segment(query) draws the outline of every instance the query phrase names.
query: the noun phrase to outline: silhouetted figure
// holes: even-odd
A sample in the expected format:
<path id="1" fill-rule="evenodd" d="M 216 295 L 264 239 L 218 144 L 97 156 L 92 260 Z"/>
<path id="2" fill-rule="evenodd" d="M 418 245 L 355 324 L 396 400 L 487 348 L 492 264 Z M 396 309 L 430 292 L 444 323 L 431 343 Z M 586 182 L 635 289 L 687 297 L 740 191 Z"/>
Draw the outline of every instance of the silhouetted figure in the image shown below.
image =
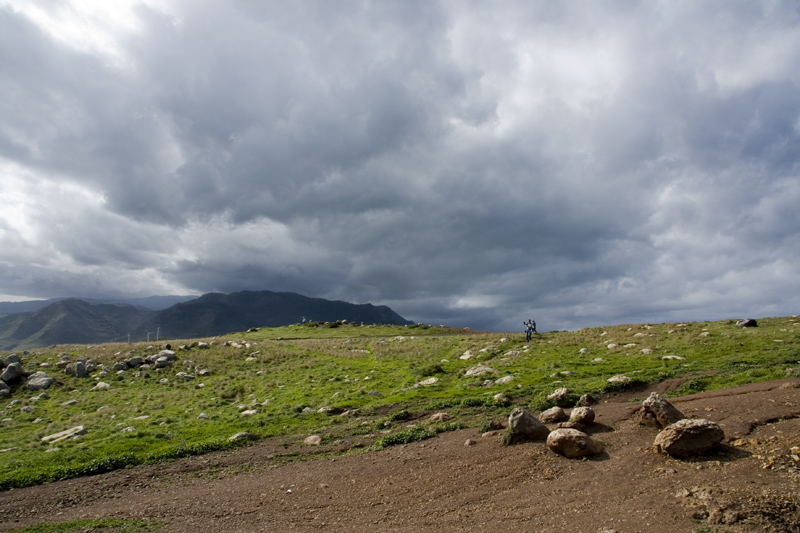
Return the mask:
<path id="1" fill-rule="evenodd" d="M 523 323 L 526 327 L 526 341 L 530 341 L 533 332 L 536 332 L 536 328 L 535 323 L 530 318 L 527 322 L 523 322 Z"/>

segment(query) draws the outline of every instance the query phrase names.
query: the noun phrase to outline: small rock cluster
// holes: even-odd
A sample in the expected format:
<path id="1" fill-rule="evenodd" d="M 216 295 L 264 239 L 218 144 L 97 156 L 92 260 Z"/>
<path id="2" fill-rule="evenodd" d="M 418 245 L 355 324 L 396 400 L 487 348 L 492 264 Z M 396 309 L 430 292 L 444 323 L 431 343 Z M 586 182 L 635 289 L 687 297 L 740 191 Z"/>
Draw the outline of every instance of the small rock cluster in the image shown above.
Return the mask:
<path id="1" fill-rule="evenodd" d="M 515 408 L 509 416 L 508 426 L 500 441 L 506 445 L 527 441 L 545 441 L 549 449 L 558 454 L 568 458 L 575 458 L 600 454 L 603 450 L 603 446 L 582 430 L 594 423 L 595 413 L 590 407 L 574 407 L 569 417 L 562 407 L 554 407 L 540 414 L 539 419 L 523 408 Z M 558 423 L 557 427 L 551 431 L 544 423 Z"/>
<path id="2" fill-rule="evenodd" d="M 667 400 L 654 391 L 642 404 L 638 414 L 642 424 L 661 429 L 654 442 L 654 447 L 660 452 L 675 456 L 682 456 L 698 454 L 719 446 L 725 438 L 724 432 L 715 422 L 704 419 L 688 419 Z"/>
<path id="3" fill-rule="evenodd" d="M 568 413 L 564 408 L 557 406 L 541 412 L 538 418 L 523 408 L 515 408 L 508 417 L 508 425 L 501 439 L 502 444 L 508 445 L 526 441 L 545 441 L 549 449 L 558 454 L 568 458 L 576 458 L 602 454 L 604 445 L 592 439 L 586 431 L 595 423 L 595 411 L 589 406 L 576 406 Z M 699 454 L 717 447 L 725 440 L 724 431 L 713 421 L 702 419 L 688 419 L 666 399 L 654 392 L 643 403 L 637 414 L 641 424 L 661 429 L 654 441 L 654 448 L 659 452 L 674 456 L 685 456 Z M 544 424 L 556 424 L 556 428 L 551 430 Z"/>
<path id="4" fill-rule="evenodd" d="M 29 390 L 46 390 L 53 384 L 55 380 L 42 371 L 38 371 L 34 372 L 25 370 L 21 359 L 17 353 L 11 353 L 4 359 L 0 359 L 0 399 L 11 395 L 13 385 L 26 381 L 26 385 Z"/>

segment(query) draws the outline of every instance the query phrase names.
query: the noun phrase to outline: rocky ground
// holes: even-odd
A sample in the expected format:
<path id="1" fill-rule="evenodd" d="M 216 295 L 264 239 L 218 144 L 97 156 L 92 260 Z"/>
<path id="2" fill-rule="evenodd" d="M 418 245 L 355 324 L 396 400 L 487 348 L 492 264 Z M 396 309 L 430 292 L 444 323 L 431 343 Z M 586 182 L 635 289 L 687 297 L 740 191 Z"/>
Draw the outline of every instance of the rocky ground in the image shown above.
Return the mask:
<path id="1" fill-rule="evenodd" d="M 393 447 L 382 451 L 332 456 L 332 449 L 273 439 L 236 450 L 0 493 L 0 532 L 38 523 L 102 517 L 151 518 L 164 522 L 164 532 L 341 531 L 443 531 L 696 532 L 800 531 L 800 379 L 790 379 L 672 399 L 672 403 L 687 416 L 716 421 L 726 433 L 726 444 L 716 451 L 688 459 L 677 459 L 654 452 L 652 445 L 658 430 L 639 425 L 631 415 L 641 404 L 627 401 L 632 397 L 643 398 L 652 390 L 664 392 L 678 383 L 662 383 L 648 389 L 605 397 L 595 408 L 597 419 L 589 433 L 605 446 L 605 452 L 591 459 L 567 459 L 550 452 L 542 442 L 500 446 L 499 437 L 481 437 L 477 429 L 445 433 L 434 439 Z"/>

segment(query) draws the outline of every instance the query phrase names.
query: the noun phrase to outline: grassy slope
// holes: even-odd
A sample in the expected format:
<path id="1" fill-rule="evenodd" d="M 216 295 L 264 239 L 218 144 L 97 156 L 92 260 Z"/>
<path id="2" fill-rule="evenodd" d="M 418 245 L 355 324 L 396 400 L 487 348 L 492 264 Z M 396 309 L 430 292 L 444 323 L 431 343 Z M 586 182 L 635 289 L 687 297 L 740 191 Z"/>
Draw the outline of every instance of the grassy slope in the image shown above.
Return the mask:
<path id="1" fill-rule="evenodd" d="M 638 382 L 656 382 L 685 375 L 691 378 L 677 393 L 682 394 L 786 377 L 786 367 L 797 366 L 800 355 L 800 321 L 796 318 L 760 318 L 758 328 L 738 329 L 732 321 L 687 324 L 625 325 L 538 334 L 527 344 L 523 334 L 481 333 L 422 326 L 292 326 L 226 336 L 208 350 L 177 351 L 179 359 L 173 369 L 149 370 L 150 377 L 136 377 L 133 372 L 81 379 L 66 376 L 54 367 L 62 351 L 109 365 L 126 357 L 131 348 L 140 356 L 149 353 L 145 344 L 107 344 L 95 346 L 62 346 L 22 356 L 27 370 L 42 369 L 58 380 L 48 391 L 49 399 L 34 399 L 40 393 L 20 387 L 0 404 L 0 490 L 226 448 L 230 436 L 243 430 L 264 437 L 279 436 L 295 443 L 316 432 L 327 442 L 341 440 L 387 445 L 432 435 L 452 427 L 477 426 L 508 415 L 510 404 L 541 410 L 551 405 L 546 396 L 561 386 L 569 389 L 571 402 L 587 391 L 596 394 L 625 385 L 611 384 L 606 379 L 621 373 Z M 87 427 L 87 435 L 50 445 L 41 441 L 42 437 L 80 425 Z M 445 409 L 456 418 L 446 423 L 432 424 L 421 413 Z M 496 370 L 493 374 L 466 378 L 463 372 L 480 362 Z M 211 374 L 186 381 L 174 375 L 183 369 L 195 375 L 198 369 L 207 369 Z M 485 380 L 514 376 L 508 384 L 484 386 Z M 414 388 L 415 384 L 428 377 L 440 378 L 434 385 Z M 99 379 L 111 385 L 110 390 L 92 390 Z M 343 417 L 333 413 L 359 408 L 357 416 Z M 225 340 L 238 340 L 242 347 L 223 346 Z M 468 360 L 459 359 L 468 349 L 475 355 Z M 510 401 L 493 399 L 501 391 Z M 187 359 L 195 362 L 192 368 L 183 368 Z M 670 354 L 685 360 L 663 360 Z M 257 410 L 256 415 L 242 415 L 245 410 Z M 33 412 L 21 412 L 24 406 L 33 406 Z M 209 419 L 197 419 L 202 411 Z M 75 399 L 75 405 L 61 405 Z"/>

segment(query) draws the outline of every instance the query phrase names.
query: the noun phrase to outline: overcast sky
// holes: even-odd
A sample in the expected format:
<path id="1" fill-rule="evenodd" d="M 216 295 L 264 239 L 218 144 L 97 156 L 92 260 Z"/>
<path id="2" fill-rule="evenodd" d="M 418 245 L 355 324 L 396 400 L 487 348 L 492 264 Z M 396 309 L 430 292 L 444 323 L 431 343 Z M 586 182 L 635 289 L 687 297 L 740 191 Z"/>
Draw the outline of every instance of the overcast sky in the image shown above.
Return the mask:
<path id="1" fill-rule="evenodd" d="M 531 317 L 546 331 L 609 324 L 777 316 L 800 313 L 800 6 L 795 0 L 533 1 L 412 1 L 0 0 L 0 301 L 60 297 L 127 297 L 249 290 L 291 291 L 314 297 L 387 305 L 412 321 L 516 332 Z"/>

